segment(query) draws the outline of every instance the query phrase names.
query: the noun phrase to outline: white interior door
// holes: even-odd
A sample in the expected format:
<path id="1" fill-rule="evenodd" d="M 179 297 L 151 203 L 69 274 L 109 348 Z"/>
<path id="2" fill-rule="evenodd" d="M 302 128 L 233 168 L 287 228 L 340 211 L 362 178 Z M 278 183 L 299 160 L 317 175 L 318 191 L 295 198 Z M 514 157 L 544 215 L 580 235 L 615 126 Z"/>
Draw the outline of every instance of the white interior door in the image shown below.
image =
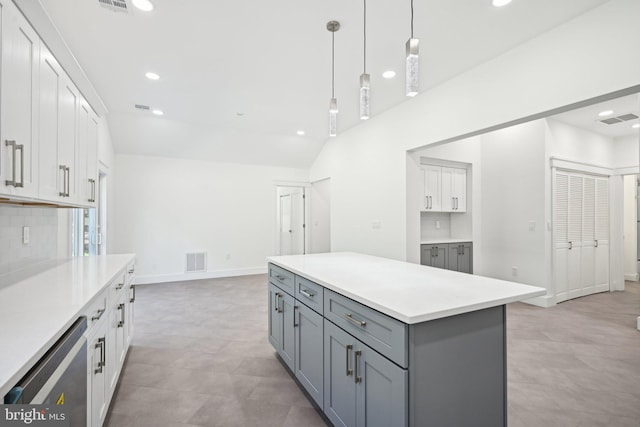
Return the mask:
<path id="1" fill-rule="evenodd" d="M 278 187 L 278 219 L 279 255 L 288 255 L 301 254 L 305 253 L 305 189 L 302 187 Z"/>
<path id="2" fill-rule="evenodd" d="M 554 271 L 556 303 L 609 289 L 609 217 L 608 178 L 582 174 L 556 171 L 554 175 Z"/>

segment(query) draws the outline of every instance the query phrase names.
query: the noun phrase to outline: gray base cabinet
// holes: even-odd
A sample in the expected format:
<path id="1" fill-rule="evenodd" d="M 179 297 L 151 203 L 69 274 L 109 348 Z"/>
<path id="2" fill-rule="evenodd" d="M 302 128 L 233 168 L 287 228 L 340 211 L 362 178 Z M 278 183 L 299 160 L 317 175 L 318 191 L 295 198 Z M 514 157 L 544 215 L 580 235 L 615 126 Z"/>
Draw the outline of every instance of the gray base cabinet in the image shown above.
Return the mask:
<path id="1" fill-rule="evenodd" d="M 366 345 L 327 320 L 325 320 L 325 413 L 335 426 L 379 427 L 396 426 L 400 427 L 408 425 L 408 371 L 399 367 Z"/>
<path id="2" fill-rule="evenodd" d="M 303 304 L 298 303 L 296 307 L 297 313 L 295 332 L 295 375 L 315 402 L 322 408 L 323 404 L 323 317 Z"/>
<path id="3" fill-rule="evenodd" d="M 294 359 L 295 347 L 294 314 L 294 299 L 289 295 L 274 285 L 269 284 L 269 340 L 283 360 L 292 371 L 295 369 Z"/>
<path id="4" fill-rule="evenodd" d="M 433 267 L 445 269 L 472 274 L 473 272 L 473 244 L 470 242 L 462 243 L 425 244 L 421 245 L 421 264 Z"/>

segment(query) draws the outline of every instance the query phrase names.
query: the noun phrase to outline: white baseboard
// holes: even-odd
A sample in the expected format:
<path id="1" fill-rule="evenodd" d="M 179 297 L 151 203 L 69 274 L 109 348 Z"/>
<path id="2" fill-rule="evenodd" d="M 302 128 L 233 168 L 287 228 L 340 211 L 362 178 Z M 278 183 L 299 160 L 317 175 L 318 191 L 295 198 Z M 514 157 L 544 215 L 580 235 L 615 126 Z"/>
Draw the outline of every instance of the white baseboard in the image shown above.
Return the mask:
<path id="1" fill-rule="evenodd" d="M 266 274 L 267 272 L 266 264 L 264 267 L 258 267 L 238 269 L 233 269 L 210 271 L 204 272 L 171 274 L 159 275 L 145 275 L 135 276 L 136 284 L 149 284 L 171 282 L 186 281 L 206 279 L 217 278 L 243 276 L 247 275 Z"/>
<path id="2" fill-rule="evenodd" d="M 625 281 L 634 281 L 636 282 L 640 280 L 640 276 L 637 272 L 636 274 L 625 274 L 624 277 Z"/>
<path id="3" fill-rule="evenodd" d="M 551 295 L 546 295 L 538 297 L 537 297 L 521 301 L 524 303 L 544 308 L 548 308 L 552 306 L 556 305 L 555 298 Z"/>

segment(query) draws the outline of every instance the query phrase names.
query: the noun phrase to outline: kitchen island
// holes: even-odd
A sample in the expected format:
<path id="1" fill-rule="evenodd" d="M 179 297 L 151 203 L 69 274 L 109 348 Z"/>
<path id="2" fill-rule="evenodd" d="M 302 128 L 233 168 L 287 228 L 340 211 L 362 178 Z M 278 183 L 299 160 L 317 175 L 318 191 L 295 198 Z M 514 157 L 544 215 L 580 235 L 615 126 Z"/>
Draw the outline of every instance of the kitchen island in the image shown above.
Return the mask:
<path id="1" fill-rule="evenodd" d="M 355 253 L 330 253 L 322 254 L 269 257 L 269 339 L 284 363 L 335 426 L 506 426 L 506 329 L 505 304 L 546 294 L 546 290 L 542 288 L 471 275 Z"/>

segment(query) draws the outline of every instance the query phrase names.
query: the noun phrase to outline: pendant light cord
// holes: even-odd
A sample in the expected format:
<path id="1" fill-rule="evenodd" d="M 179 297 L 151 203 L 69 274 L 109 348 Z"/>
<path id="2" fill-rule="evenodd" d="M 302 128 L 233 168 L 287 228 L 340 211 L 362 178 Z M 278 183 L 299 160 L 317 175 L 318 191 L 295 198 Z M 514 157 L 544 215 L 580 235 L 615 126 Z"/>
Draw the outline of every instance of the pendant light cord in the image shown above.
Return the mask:
<path id="1" fill-rule="evenodd" d="M 414 38 L 414 9 L 413 0 L 411 0 L 411 38 Z"/>
<path id="2" fill-rule="evenodd" d="M 334 79 L 335 71 L 335 58 L 334 47 L 335 43 L 334 42 L 335 32 L 332 32 L 332 98 L 335 98 L 334 93 L 334 87 L 335 77 Z"/>
<path id="3" fill-rule="evenodd" d="M 366 46 L 366 34 L 367 36 L 366 27 L 366 16 L 367 12 L 366 5 L 366 0 L 364 0 L 364 24 L 363 22 L 364 34 L 363 40 L 364 48 L 364 54 L 363 67 L 365 75 L 366 73 L 366 51 L 367 53 Z"/>

